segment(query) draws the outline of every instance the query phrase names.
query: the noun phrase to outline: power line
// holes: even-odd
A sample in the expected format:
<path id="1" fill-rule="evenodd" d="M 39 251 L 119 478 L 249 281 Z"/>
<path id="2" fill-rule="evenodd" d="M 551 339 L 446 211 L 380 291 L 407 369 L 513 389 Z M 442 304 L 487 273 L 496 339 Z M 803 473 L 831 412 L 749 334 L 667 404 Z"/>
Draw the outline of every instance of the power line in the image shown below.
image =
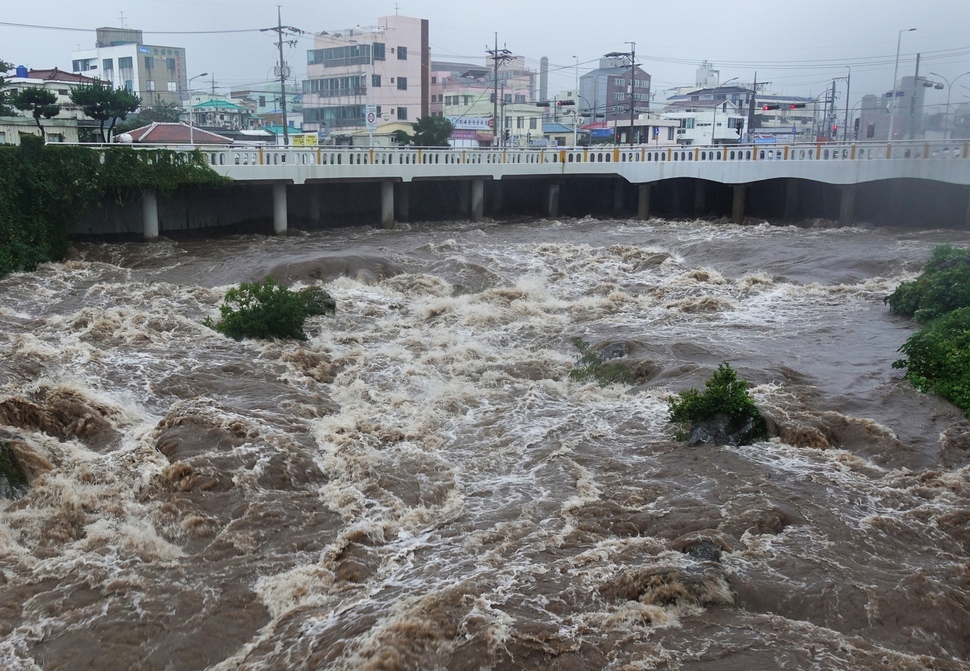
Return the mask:
<path id="1" fill-rule="evenodd" d="M 228 34 L 251 33 L 260 32 L 261 29 L 252 29 L 218 30 L 198 31 L 140 31 L 144 34 L 167 35 L 203 35 Z M 74 32 L 97 32 L 96 28 L 80 28 L 31 24 L 27 24 L 4 22 L 0 22 L 0 26 L 46 30 Z"/>

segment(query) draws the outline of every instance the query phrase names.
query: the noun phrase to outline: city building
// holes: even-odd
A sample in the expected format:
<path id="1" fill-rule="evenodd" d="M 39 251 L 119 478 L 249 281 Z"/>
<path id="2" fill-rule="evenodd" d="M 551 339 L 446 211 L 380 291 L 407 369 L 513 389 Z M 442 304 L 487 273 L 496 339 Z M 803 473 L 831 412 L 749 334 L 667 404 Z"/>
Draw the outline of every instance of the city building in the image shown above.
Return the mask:
<path id="1" fill-rule="evenodd" d="M 360 27 L 319 33 L 314 36 L 314 48 L 307 52 L 307 80 L 303 82 L 303 130 L 347 136 L 367 125 L 366 114 L 367 106 L 374 106 L 376 127 L 394 121 L 414 122 L 430 112 L 429 92 L 431 71 L 429 41 L 429 25 L 427 20 L 397 15 L 379 18 L 377 27 Z"/>
<path id="2" fill-rule="evenodd" d="M 144 106 L 151 106 L 158 102 L 181 105 L 187 96 L 188 83 L 185 48 L 144 44 L 141 30 L 102 27 L 96 30 L 95 48 L 75 51 L 72 55 L 72 72 L 109 82 L 113 87 L 127 90 L 141 97 Z"/>
<path id="3" fill-rule="evenodd" d="M 629 119 L 633 116 L 650 113 L 651 76 L 638 66 L 633 69 L 632 92 L 631 88 L 631 68 L 626 58 L 604 58 L 600 60 L 599 67 L 580 76 L 578 103 L 580 116 L 608 122 L 621 118 Z M 631 116 L 631 95 L 632 93 L 633 113 Z"/>

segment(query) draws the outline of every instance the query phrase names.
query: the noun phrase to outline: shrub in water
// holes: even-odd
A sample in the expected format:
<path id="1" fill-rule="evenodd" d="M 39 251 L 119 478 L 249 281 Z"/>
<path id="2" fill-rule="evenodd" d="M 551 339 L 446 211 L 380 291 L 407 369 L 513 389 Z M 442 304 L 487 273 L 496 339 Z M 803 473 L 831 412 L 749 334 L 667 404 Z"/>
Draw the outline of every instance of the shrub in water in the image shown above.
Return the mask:
<path id="1" fill-rule="evenodd" d="M 580 356 L 575 366 L 568 376 L 572 379 L 578 381 L 585 381 L 591 379 L 595 379 L 601 387 L 617 382 L 631 384 L 635 383 L 635 377 L 632 371 L 624 364 L 616 362 L 612 363 L 607 363 L 595 352 L 591 350 L 589 344 L 579 337 L 573 337 L 572 342 L 580 352 Z"/>
<path id="2" fill-rule="evenodd" d="M 335 312 L 336 305 L 329 293 L 313 286 L 296 293 L 278 284 L 270 277 L 262 282 L 244 283 L 228 291 L 220 310 L 221 320 L 215 324 L 208 316 L 203 323 L 228 336 L 238 340 L 245 338 L 266 339 L 288 338 L 306 340 L 307 336 L 303 329 L 306 317 Z"/>
<path id="3" fill-rule="evenodd" d="M 917 322 L 928 322 L 953 310 L 970 306 L 970 250 L 945 244 L 935 248 L 922 275 L 914 281 L 902 283 L 892 294 L 884 299 L 893 312 L 908 317 Z"/>
<path id="4" fill-rule="evenodd" d="M 907 368 L 905 377 L 919 390 L 938 394 L 955 404 L 970 417 L 970 306 L 954 311 L 931 322 L 927 328 L 911 336 L 899 351 L 908 357 L 894 362 L 893 368 Z"/>
<path id="5" fill-rule="evenodd" d="M 767 430 L 763 417 L 747 391 L 747 381 L 739 377 L 727 362 L 721 364 L 706 383 L 703 393 L 694 388 L 679 393 L 668 401 L 669 420 L 677 426 L 677 436 L 679 440 L 685 440 L 693 425 L 712 419 L 719 415 L 727 416 L 732 427 L 739 428 L 753 421 L 755 425 L 754 435 L 758 438 L 766 438 Z"/>

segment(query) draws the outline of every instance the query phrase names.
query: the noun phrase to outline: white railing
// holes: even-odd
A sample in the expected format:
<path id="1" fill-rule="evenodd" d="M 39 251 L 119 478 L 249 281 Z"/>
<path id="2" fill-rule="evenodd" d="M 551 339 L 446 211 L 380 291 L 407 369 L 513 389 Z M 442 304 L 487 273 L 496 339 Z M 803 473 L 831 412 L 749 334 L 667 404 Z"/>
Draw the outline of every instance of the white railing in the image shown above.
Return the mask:
<path id="1" fill-rule="evenodd" d="M 608 146 L 581 148 L 428 149 L 408 148 L 346 148 L 328 147 L 306 148 L 256 147 L 197 147 L 212 166 L 388 165 L 459 165 L 492 164 L 512 165 L 561 163 L 565 164 L 630 163 L 706 161 L 748 162 L 763 161 L 854 161 L 887 160 L 967 160 L 970 156 L 970 141 L 934 141 L 929 142 L 873 143 L 833 143 L 778 145 L 731 145 L 680 147 L 636 147 Z"/>

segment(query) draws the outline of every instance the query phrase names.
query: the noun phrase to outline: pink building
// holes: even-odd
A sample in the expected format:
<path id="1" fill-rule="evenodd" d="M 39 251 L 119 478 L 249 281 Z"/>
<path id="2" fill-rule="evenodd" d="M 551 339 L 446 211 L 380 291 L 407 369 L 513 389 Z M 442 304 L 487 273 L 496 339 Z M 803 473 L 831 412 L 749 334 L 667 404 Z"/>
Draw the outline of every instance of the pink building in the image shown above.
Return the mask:
<path id="1" fill-rule="evenodd" d="M 314 49 L 308 51 L 308 78 L 303 84 L 304 130 L 326 132 L 333 136 L 348 135 L 365 127 L 367 106 L 375 106 L 377 126 L 394 122 L 413 122 L 429 113 L 429 92 L 431 71 L 428 20 L 394 15 L 379 18 L 377 27 L 362 27 L 318 33 L 314 39 Z"/>

